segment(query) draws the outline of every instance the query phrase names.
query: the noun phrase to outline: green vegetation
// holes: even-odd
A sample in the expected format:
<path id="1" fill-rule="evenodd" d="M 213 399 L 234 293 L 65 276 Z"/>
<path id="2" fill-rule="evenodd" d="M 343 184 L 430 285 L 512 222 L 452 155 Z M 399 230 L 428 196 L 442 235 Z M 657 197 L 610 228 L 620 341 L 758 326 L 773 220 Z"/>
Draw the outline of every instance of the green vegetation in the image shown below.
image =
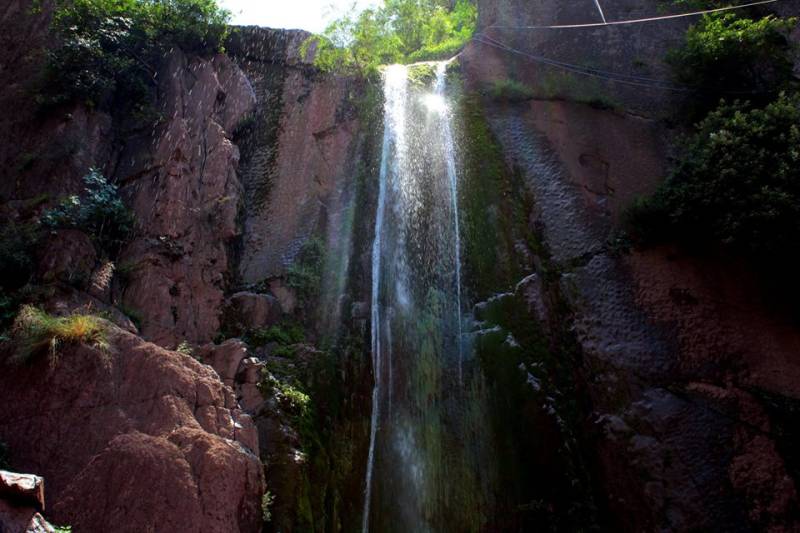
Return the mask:
<path id="1" fill-rule="evenodd" d="M 262 380 L 258 384 L 259 388 L 265 396 L 274 396 L 284 411 L 299 419 L 307 418 L 310 414 L 311 400 L 309 396 L 293 385 L 278 379 L 265 369 Z"/>
<path id="2" fill-rule="evenodd" d="M 245 335 L 246 342 L 252 346 L 257 347 L 264 346 L 272 342 L 276 343 L 280 346 L 288 346 L 304 342 L 305 338 L 305 333 L 303 329 L 299 324 L 292 322 L 281 322 L 281 323 L 265 328 L 254 330 Z"/>
<path id="3" fill-rule="evenodd" d="M 678 80 L 697 89 L 700 112 L 713 108 L 722 96 L 728 95 L 745 94 L 752 100 L 764 103 L 786 88 L 792 78 L 793 62 L 791 56 L 791 47 L 786 35 L 798 23 L 796 18 L 783 19 L 770 16 L 755 20 L 741 17 L 734 13 L 705 15 L 700 22 L 687 31 L 685 45 L 671 52 L 668 58 Z"/>
<path id="4" fill-rule="evenodd" d="M 720 246 L 764 264 L 783 262 L 796 254 L 800 235 L 800 102 L 800 96 L 781 95 L 776 101 L 761 109 L 748 109 L 741 104 L 723 105 L 698 124 L 696 133 L 686 141 L 682 156 L 670 177 L 651 198 L 639 201 L 629 210 L 627 218 L 633 237 L 642 242 L 657 242 L 668 238 L 698 246 Z"/>
<path id="5" fill-rule="evenodd" d="M 404 63 L 447 58 L 456 54 L 473 35 L 477 19 L 477 8 L 468 0 L 457 0 L 450 10 L 451 2 L 442 0 L 385 0 L 382 6 L 361 12 L 357 17 L 346 15 L 332 23 L 321 35 L 312 37 L 306 44 L 306 50 L 316 44 L 315 64 L 323 70 L 345 73 L 375 74 L 379 66 L 392 63 Z"/>
<path id="6" fill-rule="evenodd" d="M 191 345 L 188 341 L 184 340 L 176 347 L 175 351 L 184 355 L 194 356 L 194 350 Z"/>
<path id="7" fill-rule="evenodd" d="M 115 185 L 108 182 L 104 176 L 96 169 L 91 169 L 84 179 L 86 185 L 83 197 L 73 195 L 63 200 L 58 206 L 45 212 L 42 217 L 43 224 L 50 228 L 75 228 L 86 232 L 102 250 L 114 253 L 124 244 L 133 228 L 133 215 L 123 202 Z"/>
<path id="8" fill-rule="evenodd" d="M 41 102 L 49 106 L 78 101 L 107 110 L 142 111 L 148 98 L 153 92 L 157 72 L 166 54 L 175 47 L 190 53 L 206 55 L 222 50 L 228 31 L 229 14 L 217 6 L 215 0 L 57 0 L 52 25 L 58 46 L 51 50 Z"/>
<path id="9" fill-rule="evenodd" d="M 303 244 L 294 262 L 288 269 L 286 277 L 287 285 L 294 290 L 303 307 L 307 308 L 319 295 L 325 256 L 325 244 L 319 237 L 311 237 Z"/>
<path id="10" fill-rule="evenodd" d="M 72 533 L 72 530 L 73 531 L 71 526 L 54 526 L 55 533 Z"/>
<path id="11" fill-rule="evenodd" d="M 463 281 L 475 299 L 485 299 L 498 291 L 509 290 L 524 276 L 524 259 L 519 252 L 519 244 L 524 242 L 532 249 L 539 247 L 530 237 L 528 222 L 533 211 L 533 198 L 525 186 L 520 175 L 507 166 L 502 149 L 494 135 L 484 113 L 479 97 L 472 95 L 460 98 L 457 117 L 461 120 L 456 129 L 457 143 L 461 148 L 461 160 L 465 174 L 459 187 L 459 202 L 462 220 L 462 240 L 464 264 Z"/>
<path id="12" fill-rule="evenodd" d="M 506 78 L 494 81 L 489 90 L 489 94 L 492 99 L 503 102 L 520 102 L 532 99 L 535 95 L 533 90 L 528 86 L 516 80 Z"/>
<path id="13" fill-rule="evenodd" d="M 262 519 L 264 523 L 270 523 L 272 519 L 272 514 L 271 509 L 275 498 L 273 494 L 268 490 L 262 497 Z"/>
<path id="14" fill-rule="evenodd" d="M 83 343 L 102 350 L 107 348 L 105 328 L 101 320 L 97 316 L 81 314 L 76 314 L 60 317 L 51 316 L 40 309 L 26 304 L 21 309 L 15 321 L 13 329 L 13 336 L 17 343 L 17 351 L 13 357 L 16 362 L 25 362 L 46 351 L 52 359 L 56 359 L 60 347 L 64 345 Z"/>
<path id="15" fill-rule="evenodd" d="M 129 306 L 120 303 L 117 306 L 119 310 L 131 320 L 137 329 L 141 330 L 142 323 L 143 317 L 142 313 L 138 310 Z"/>

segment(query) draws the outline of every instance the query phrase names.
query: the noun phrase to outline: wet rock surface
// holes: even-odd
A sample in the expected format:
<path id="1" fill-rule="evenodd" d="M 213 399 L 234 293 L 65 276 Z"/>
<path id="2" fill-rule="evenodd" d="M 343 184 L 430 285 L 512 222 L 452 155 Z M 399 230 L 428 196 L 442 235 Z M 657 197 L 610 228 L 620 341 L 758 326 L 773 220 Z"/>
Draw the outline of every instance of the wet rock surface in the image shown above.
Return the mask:
<path id="1" fill-rule="evenodd" d="M 799 526 L 793 511 L 798 507 L 791 435 L 772 427 L 776 420 L 792 415 L 785 405 L 797 400 L 798 331 L 762 302 L 751 275 L 737 265 L 707 257 L 691 257 L 672 249 L 621 251 L 614 247 L 614 232 L 618 215 L 637 193 L 651 191 L 664 171 L 664 155 L 657 147 L 665 132 L 639 118 L 590 109 L 581 112 L 574 104 L 533 102 L 515 106 L 488 107 L 487 117 L 510 165 L 521 170 L 535 198 L 539 226 L 558 273 L 560 291 L 572 311 L 573 328 L 583 356 L 582 368 L 598 434 L 593 455 L 615 529 L 630 531 L 688 531 L 700 528 L 729 531 L 794 531 Z M 534 315 L 544 315 L 535 282 L 521 283 Z M 632 164 L 628 152 L 613 148 L 626 146 L 625 137 L 636 138 Z M 784 407 L 769 409 L 776 396 Z M 596 140 L 581 132 L 570 136 L 569 131 L 596 133 Z"/>
<path id="2" fill-rule="evenodd" d="M 246 193 L 244 228 L 239 273 L 244 283 L 251 284 L 285 274 L 285 269 L 295 258 L 306 240 L 328 228 L 335 231 L 337 224 L 330 223 L 346 205 L 346 193 L 357 166 L 355 152 L 360 148 L 359 122 L 352 102 L 361 89 L 353 78 L 321 75 L 310 66 L 311 56 L 302 57 L 299 49 L 309 34 L 305 32 L 244 28 L 240 40 L 233 43 L 230 52 L 252 82 L 259 102 L 250 122 L 241 132 L 243 155 L 241 177 Z"/>

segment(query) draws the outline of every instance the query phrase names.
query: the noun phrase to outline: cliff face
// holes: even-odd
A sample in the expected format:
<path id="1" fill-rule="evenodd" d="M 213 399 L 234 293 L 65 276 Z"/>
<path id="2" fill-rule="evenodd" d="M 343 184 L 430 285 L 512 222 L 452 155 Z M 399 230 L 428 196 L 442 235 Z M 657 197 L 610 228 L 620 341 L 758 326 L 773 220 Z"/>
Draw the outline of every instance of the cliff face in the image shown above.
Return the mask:
<path id="1" fill-rule="evenodd" d="M 0 72 L 10 79 L 0 89 L 0 212 L 5 222 L 28 220 L 67 194 L 79 194 L 86 169 L 96 166 L 119 185 L 138 222 L 132 239 L 113 262 L 101 255 L 85 232 L 70 230 L 50 234 L 36 259 L 37 303 L 53 313 L 100 312 L 110 319 L 108 352 L 70 345 L 53 365 L 42 360 L 29 367 L 4 366 L 0 376 L 0 440 L 9 445 L 15 467 L 47 478 L 48 516 L 86 531 L 259 531 L 262 497 L 267 487 L 275 498 L 272 527 L 280 531 L 358 529 L 368 437 L 370 373 L 366 339 L 380 116 L 375 116 L 378 100 L 368 82 L 319 74 L 301 49 L 306 33 L 240 27 L 226 54 L 203 59 L 173 49 L 156 77 L 158 121 L 132 130 L 110 115 L 79 105 L 42 117 L 32 97 L 48 38 L 48 8 L 30 13 L 28 2 L 12 1 L 0 9 Z M 473 297 L 502 292 L 476 308 L 477 340 L 497 402 L 490 427 L 510 443 L 502 466 L 509 479 L 508 516 L 487 527 L 506 529 L 577 523 L 584 515 L 613 531 L 763 530 L 776 532 L 797 530 L 797 415 L 800 398 L 800 333 L 763 299 L 750 272 L 721 258 L 690 256 L 676 248 L 629 249 L 617 239 L 621 212 L 637 197 L 652 192 L 666 175 L 674 132 L 661 117 L 681 103 L 673 91 L 579 75 L 540 64 L 530 54 L 661 81 L 670 77 L 662 58 L 682 37 L 689 20 L 611 28 L 534 30 L 519 27 L 599 21 L 595 1 L 479 0 L 479 36 L 459 57 L 464 93 L 460 154 L 472 168 L 462 187 L 462 213 L 465 230 L 465 270 Z M 298 427 L 298 414 L 280 393 L 262 391 L 265 371 L 311 381 L 323 428 Z M 281 346 L 272 339 L 254 348 L 227 336 L 250 336 L 282 320 L 303 323 L 306 337 Z M 514 104 L 485 96 L 495 81 L 518 80 L 534 88 L 534 98 Z M 661 3 L 627 0 L 603 6 L 608 20 L 660 14 Z M 313 288 L 291 277 L 309 244 L 324 249 Z M 540 364 L 516 365 L 517 340 L 552 356 Z M 539 373 L 560 372 L 571 398 L 549 395 Z M 512 307 L 513 321 L 493 326 L 495 308 Z M 174 349 L 186 340 L 209 367 Z M 496 278 L 483 284 L 478 274 L 490 271 Z M 519 381 L 526 393 L 513 396 Z"/>
<path id="2" fill-rule="evenodd" d="M 634 88 L 579 76 L 550 92 L 547 77 L 560 76 L 555 70 L 523 56 L 474 42 L 460 57 L 467 85 L 480 91 L 508 77 L 530 83 L 536 95 L 531 100 L 517 104 L 486 103 L 485 113 L 508 165 L 522 174 L 536 206 L 530 232 L 540 232 L 558 278 L 527 294 L 533 314 L 545 319 L 558 313 L 558 305 L 568 305 L 570 325 L 582 355 L 573 363 L 586 399 L 584 432 L 598 500 L 608 510 L 605 518 L 614 530 L 637 531 L 739 530 L 790 531 L 797 529 L 797 478 L 794 432 L 786 428 L 796 420 L 799 332 L 780 312 L 765 303 L 751 272 L 722 258 L 690 256 L 672 247 L 626 251 L 617 240 L 620 212 L 638 196 L 650 193 L 667 173 L 667 147 L 676 134 L 659 118 L 664 110 L 679 103 L 664 90 Z M 663 78 L 667 75 L 661 61 L 690 20 L 610 29 L 516 30 L 493 27 L 596 22 L 599 16 L 593 2 L 536 3 L 489 0 L 480 2 L 482 32 L 529 54 L 626 73 L 636 72 Z M 655 2 L 604 3 L 608 20 L 659 14 Z M 556 290 L 564 297 L 554 304 L 546 295 Z"/>
<path id="3" fill-rule="evenodd" d="M 55 313 L 83 312 L 102 313 L 129 331 L 107 323 L 108 349 L 99 351 L 79 346 L 61 346 L 57 360 L 19 367 L 3 362 L 3 411 L 0 415 L 0 438 L 8 447 L 14 469 L 35 471 L 47 478 L 49 517 L 84 531 L 259 531 L 262 520 L 261 498 L 265 489 L 256 428 L 215 372 L 186 355 L 165 350 L 185 341 L 195 344 L 210 341 L 220 329 L 220 318 L 233 267 L 230 250 L 239 233 L 238 217 L 243 191 L 237 176 L 239 152 L 231 140 L 234 129 L 255 106 L 255 93 L 243 72 L 225 55 L 199 59 L 174 49 L 164 60 L 157 76 L 157 99 L 153 104 L 159 117 L 152 126 L 132 128 L 124 121 L 78 104 L 42 116 L 35 100 L 48 42 L 49 4 L 45 2 L 41 11 L 32 11 L 30 2 L 10 2 L 0 13 L 5 46 L 0 61 L 2 71 L 16 76 L 0 90 L 3 107 L 0 146 L 3 220 L 24 222 L 67 194 L 80 194 L 88 168 L 96 167 L 118 184 L 137 221 L 133 239 L 112 262 L 78 229 L 48 235 L 38 251 L 34 276 L 37 304 Z M 4 357 L 15 348 L 4 344 Z"/>
<path id="4" fill-rule="evenodd" d="M 5 112 L 0 113 L 0 167 L 3 222 L 27 222 L 69 194 L 80 194 L 87 169 L 95 167 L 117 184 L 137 223 L 131 238 L 115 258 L 107 258 L 80 229 L 49 233 L 35 258 L 36 304 L 55 314 L 98 312 L 111 319 L 108 352 L 66 346 L 56 363 L 23 368 L 4 366 L 6 413 L 0 415 L 0 441 L 9 446 L 13 467 L 40 473 L 48 483 L 48 517 L 83 530 L 258 531 L 261 527 L 265 464 L 274 505 L 271 510 L 276 528 L 309 528 L 315 519 L 340 529 L 342 520 L 357 520 L 356 510 L 339 517 L 339 508 L 358 506 L 362 473 L 361 460 L 351 471 L 336 475 L 339 483 L 352 485 L 343 497 L 333 484 L 330 464 L 307 463 L 292 413 L 259 388 L 274 344 L 251 353 L 241 340 L 212 345 L 214 339 L 250 334 L 282 320 L 303 321 L 306 342 L 337 339 L 342 325 L 356 337 L 364 335 L 363 316 L 351 321 L 351 302 L 364 300 L 367 241 L 354 243 L 353 234 L 369 227 L 370 186 L 362 180 L 373 151 L 360 117 L 375 106 L 363 81 L 321 76 L 300 52 L 306 33 L 245 28 L 234 30 L 228 54 L 202 58 L 173 49 L 163 59 L 155 79 L 154 122 L 143 125 L 78 104 L 43 114 L 35 99 L 48 45 L 50 3 L 32 11 L 30 2 L 12 2 L 0 12 L 4 49 L 0 57 L 0 71 L 16 74 L 0 91 Z M 313 298 L 287 283 L 287 273 L 309 242 L 325 249 Z M 368 370 L 356 355 L 349 364 L 364 378 L 348 388 L 345 398 L 368 387 Z M 363 447 L 365 407 L 359 406 L 355 423 L 359 435 L 348 437 L 347 447 Z M 308 365 L 318 367 L 327 355 L 308 345 Z M 207 366 L 170 349 L 191 346 Z"/>

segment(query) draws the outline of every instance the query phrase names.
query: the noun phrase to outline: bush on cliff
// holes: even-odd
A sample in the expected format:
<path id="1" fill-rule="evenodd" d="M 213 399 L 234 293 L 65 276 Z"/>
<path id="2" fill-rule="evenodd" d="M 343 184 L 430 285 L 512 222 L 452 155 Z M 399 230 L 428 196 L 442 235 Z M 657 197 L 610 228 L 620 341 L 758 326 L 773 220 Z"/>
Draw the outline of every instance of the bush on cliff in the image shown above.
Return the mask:
<path id="1" fill-rule="evenodd" d="M 24 362 L 37 355 L 47 352 L 52 358 L 57 357 L 59 348 L 64 345 L 84 343 L 100 349 L 107 348 L 105 329 L 100 319 L 94 315 L 76 314 L 60 317 L 51 316 L 40 309 L 26 304 L 21 309 L 14 323 L 13 332 L 14 338 L 17 343 L 17 350 L 14 356 L 15 362 Z"/>
<path id="2" fill-rule="evenodd" d="M 685 142 L 684 150 L 671 175 L 652 197 L 638 201 L 626 214 L 632 236 L 641 242 L 652 243 L 669 239 L 699 247 L 720 246 L 738 255 L 744 256 L 769 269 L 792 265 L 800 249 L 800 95 L 783 95 L 763 108 L 749 108 L 742 104 L 722 105 L 698 124 L 696 133 Z"/>
<path id="3" fill-rule="evenodd" d="M 65 199 L 57 206 L 45 212 L 42 217 L 42 221 L 45 226 L 54 229 L 79 229 L 87 233 L 102 250 L 113 254 L 124 244 L 133 228 L 133 215 L 123 202 L 115 185 L 110 183 L 97 169 L 91 169 L 84 178 L 85 188 L 83 196 L 74 195 Z"/>
<path id="4" fill-rule="evenodd" d="M 773 98 L 791 82 L 793 69 L 792 50 L 787 35 L 797 22 L 795 18 L 782 19 L 770 16 L 759 19 L 743 18 L 733 13 L 706 15 L 686 32 L 686 40 L 683 46 L 671 52 L 668 59 L 674 70 L 678 80 L 696 89 L 695 103 L 701 113 L 716 106 L 722 96 L 745 96 L 756 103 L 765 103 Z"/>
<path id="5" fill-rule="evenodd" d="M 322 34 L 309 39 L 304 46 L 316 45 L 315 64 L 323 70 L 345 73 L 375 74 L 379 66 L 392 63 L 409 63 L 419 61 L 449 58 L 457 53 L 472 36 L 476 26 L 477 10 L 470 0 L 458 0 L 454 3 L 441 0 L 386 0 L 380 7 L 364 10 L 357 16 L 346 15 L 333 22 Z"/>
<path id="6" fill-rule="evenodd" d="M 170 49 L 177 47 L 187 52 L 208 55 L 221 50 L 227 35 L 229 14 L 217 6 L 215 0 L 57 0 L 52 25 L 57 44 L 50 52 L 42 99 L 42 103 L 49 106 L 77 101 L 110 110 L 122 108 L 126 110 L 140 106 L 152 91 L 160 62 Z"/>

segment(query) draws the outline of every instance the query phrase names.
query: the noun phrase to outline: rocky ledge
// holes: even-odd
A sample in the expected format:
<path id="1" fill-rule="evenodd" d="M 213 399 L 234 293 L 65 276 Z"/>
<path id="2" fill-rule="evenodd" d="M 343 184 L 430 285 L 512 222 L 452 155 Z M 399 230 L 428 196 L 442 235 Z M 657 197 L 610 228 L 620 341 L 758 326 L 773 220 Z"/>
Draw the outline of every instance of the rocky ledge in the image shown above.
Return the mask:
<path id="1" fill-rule="evenodd" d="M 0 374 L 0 388 L 9 400 L 0 404 L 0 439 L 9 445 L 15 467 L 46 477 L 52 504 L 47 516 L 57 523 L 72 525 L 76 531 L 132 531 L 208 532 L 259 531 L 261 522 L 260 502 L 264 489 L 262 467 L 256 454 L 257 438 L 251 419 L 240 411 L 231 390 L 222 383 L 214 371 L 186 354 L 165 350 L 108 323 L 107 330 L 109 349 L 101 350 L 82 345 L 64 346 L 56 358 L 42 356 L 26 366 L 5 367 Z"/>

